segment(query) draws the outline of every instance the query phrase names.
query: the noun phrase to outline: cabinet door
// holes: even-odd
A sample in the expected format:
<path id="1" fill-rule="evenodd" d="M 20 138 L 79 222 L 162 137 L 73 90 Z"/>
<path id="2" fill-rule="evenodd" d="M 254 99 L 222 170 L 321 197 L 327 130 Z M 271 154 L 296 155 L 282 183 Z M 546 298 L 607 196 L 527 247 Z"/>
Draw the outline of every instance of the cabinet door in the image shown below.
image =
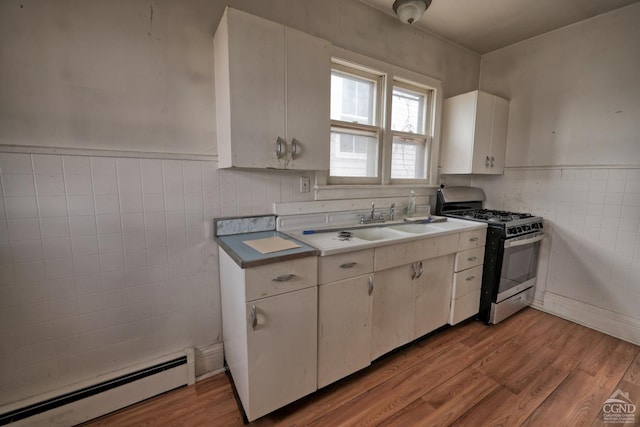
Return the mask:
<path id="1" fill-rule="evenodd" d="M 372 320 L 373 327 L 372 332 L 372 360 L 400 346 L 405 344 L 413 339 L 413 313 L 414 305 L 413 301 L 414 295 L 412 275 L 412 264 L 384 270 L 375 273 L 375 290 L 373 303 Z"/>
<path id="2" fill-rule="evenodd" d="M 373 276 L 366 275 L 322 285 L 318 289 L 318 388 L 323 387 L 333 382 L 365 367 L 370 364 L 371 344 L 371 313 L 373 297 L 370 291 L 370 280 L 373 281 Z"/>
<path id="3" fill-rule="evenodd" d="M 443 119 L 442 146 L 441 173 L 452 174 L 467 174 L 472 172 L 473 162 L 473 145 L 476 116 L 477 98 L 477 91 L 459 95 L 446 99 L 444 103 Z"/>
<path id="4" fill-rule="evenodd" d="M 491 141 L 493 129 L 493 115 L 495 96 L 489 94 L 478 90 L 476 109 L 475 126 L 473 145 L 473 162 L 472 173 L 490 173 L 491 155 Z"/>
<path id="5" fill-rule="evenodd" d="M 276 141 L 278 137 L 285 138 L 285 26 L 237 10 L 228 8 L 216 33 L 214 42 L 216 71 L 216 115 L 220 115 L 217 122 L 218 146 L 221 167 L 284 168 L 284 160 L 277 160 L 275 153 Z"/>
<path id="6" fill-rule="evenodd" d="M 496 174 L 504 174 L 505 157 L 508 125 L 509 101 L 499 97 L 495 97 L 493 119 L 493 126 L 491 146 L 491 173 Z"/>
<path id="7" fill-rule="evenodd" d="M 287 115 L 286 126 L 288 169 L 313 170 L 329 170 L 330 132 L 330 87 L 331 65 L 329 47 L 329 42 L 288 27 L 286 33 L 287 80 L 286 105 Z"/>
<path id="8" fill-rule="evenodd" d="M 313 287 L 255 301 L 246 305 L 248 356 L 249 403 L 245 407 L 249 420 L 255 419 L 317 390 L 317 288 Z M 253 321 L 252 312 L 256 312 L 256 322 Z"/>
<path id="9" fill-rule="evenodd" d="M 446 324 L 449 320 L 453 272 L 454 254 L 422 261 L 418 276 L 414 282 L 415 287 L 414 326 L 414 334 L 413 338 L 417 338 L 426 334 Z"/>

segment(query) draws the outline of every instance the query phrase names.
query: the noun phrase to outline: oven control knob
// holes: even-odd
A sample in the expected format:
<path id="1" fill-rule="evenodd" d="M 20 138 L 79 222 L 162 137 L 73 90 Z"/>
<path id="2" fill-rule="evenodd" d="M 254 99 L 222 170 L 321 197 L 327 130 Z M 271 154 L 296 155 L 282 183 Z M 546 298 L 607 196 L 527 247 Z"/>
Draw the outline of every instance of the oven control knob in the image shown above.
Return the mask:
<path id="1" fill-rule="evenodd" d="M 523 231 L 521 227 L 516 227 L 516 231 L 519 233 L 523 233 L 521 232 Z"/>
<path id="2" fill-rule="evenodd" d="M 513 235 L 511 234 L 516 234 L 516 228 L 512 228 L 514 227 L 510 228 L 507 231 L 508 234 Z"/>
<path id="3" fill-rule="evenodd" d="M 541 231 L 543 228 L 543 223 L 538 223 L 538 226 Z"/>
<path id="4" fill-rule="evenodd" d="M 523 225 L 522 227 L 523 231 L 531 231 L 531 229 L 529 225 Z"/>
<path id="5" fill-rule="evenodd" d="M 538 230 L 538 225 L 537 223 L 533 223 L 531 226 L 532 230 Z"/>

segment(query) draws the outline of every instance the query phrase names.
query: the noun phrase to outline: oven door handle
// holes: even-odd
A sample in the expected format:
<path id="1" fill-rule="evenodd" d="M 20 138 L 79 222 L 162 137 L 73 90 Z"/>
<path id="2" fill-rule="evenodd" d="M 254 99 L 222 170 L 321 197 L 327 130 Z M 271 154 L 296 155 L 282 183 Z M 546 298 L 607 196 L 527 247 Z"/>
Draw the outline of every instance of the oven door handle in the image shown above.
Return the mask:
<path id="1" fill-rule="evenodd" d="M 506 240 L 504 243 L 504 248 L 508 248 L 526 245 L 540 241 L 544 238 L 544 233 L 541 233 L 532 238 L 516 240 Z"/>

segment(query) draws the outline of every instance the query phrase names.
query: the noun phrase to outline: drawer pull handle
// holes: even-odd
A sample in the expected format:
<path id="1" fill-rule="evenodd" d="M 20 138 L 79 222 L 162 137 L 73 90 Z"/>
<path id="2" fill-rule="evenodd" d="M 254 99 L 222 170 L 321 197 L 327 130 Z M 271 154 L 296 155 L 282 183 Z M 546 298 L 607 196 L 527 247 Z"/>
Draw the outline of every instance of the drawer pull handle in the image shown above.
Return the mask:
<path id="1" fill-rule="evenodd" d="M 281 159 L 285 156 L 286 152 L 286 142 L 283 138 L 279 137 L 277 137 L 276 144 L 276 149 L 275 153 L 277 159 Z"/>
<path id="2" fill-rule="evenodd" d="M 479 238 L 477 237 L 473 237 L 468 240 L 471 242 L 475 242 L 479 240 Z"/>
<path id="3" fill-rule="evenodd" d="M 368 285 L 368 295 L 371 296 L 374 289 L 374 285 L 373 278 L 372 276 L 369 276 Z"/>
<path id="4" fill-rule="evenodd" d="M 252 305 L 250 309 L 251 323 L 252 329 L 255 330 L 257 326 L 257 310 L 255 305 Z"/>
<path id="5" fill-rule="evenodd" d="M 295 277 L 297 276 L 293 274 L 285 274 L 287 275 L 282 275 L 272 279 L 272 281 L 277 282 L 285 282 L 289 281 Z"/>
<path id="6" fill-rule="evenodd" d="M 357 262 L 346 262 L 348 263 L 341 264 L 339 267 L 343 269 L 348 269 L 352 268 L 357 265 Z"/>
<path id="7" fill-rule="evenodd" d="M 471 276 L 467 278 L 466 277 L 466 281 L 473 281 L 475 278 L 475 276 Z"/>
<path id="8" fill-rule="evenodd" d="M 417 276 L 417 272 L 415 263 L 411 265 L 411 276 L 412 280 L 415 280 Z"/>
<path id="9" fill-rule="evenodd" d="M 477 258 L 478 257 L 475 256 L 467 258 L 467 260 L 471 262 L 476 260 Z"/>
<path id="10" fill-rule="evenodd" d="M 416 278 L 422 277 L 421 276 L 423 273 L 424 272 L 423 263 L 421 260 L 419 264 L 419 269 Z"/>

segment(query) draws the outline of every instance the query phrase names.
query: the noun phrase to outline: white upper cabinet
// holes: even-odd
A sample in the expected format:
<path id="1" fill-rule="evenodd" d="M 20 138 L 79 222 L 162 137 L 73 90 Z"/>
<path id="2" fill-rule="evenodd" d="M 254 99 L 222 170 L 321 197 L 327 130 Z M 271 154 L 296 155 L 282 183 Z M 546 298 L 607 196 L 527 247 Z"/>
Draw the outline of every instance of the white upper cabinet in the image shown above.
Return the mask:
<path id="1" fill-rule="evenodd" d="M 506 145 L 509 103 L 507 100 L 481 91 L 475 91 L 445 99 L 444 110 L 443 135 L 441 173 L 450 174 L 503 174 Z"/>
<path id="2" fill-rule="evenodd" d="M 328 42 L 288 27 L 227 7 L 214 37 L 216 107 L 219 167 L 267 168 L 311 170 L 329 170 L 330 110 L 330 86 L 331 62 Z"/>

